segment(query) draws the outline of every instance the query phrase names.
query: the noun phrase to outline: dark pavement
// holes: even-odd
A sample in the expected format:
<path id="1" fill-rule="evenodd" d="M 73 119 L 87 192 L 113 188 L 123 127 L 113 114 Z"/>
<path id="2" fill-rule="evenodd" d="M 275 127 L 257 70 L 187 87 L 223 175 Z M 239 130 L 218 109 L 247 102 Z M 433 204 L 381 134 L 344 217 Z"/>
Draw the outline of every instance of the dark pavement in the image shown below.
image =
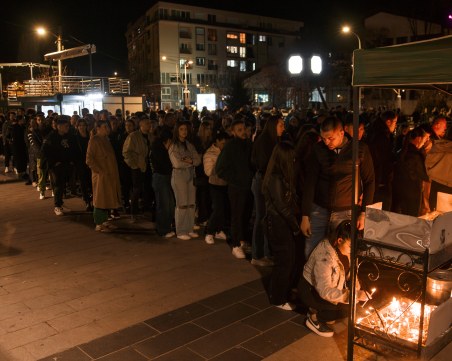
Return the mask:
<path id="1" fill-rule="evenodd" d="M 152 223 L 145 215 L 135 224 L 126 215 L 115 222 L 119 229 L 111 233 L 95 232 L 91 214 L 84 211 L 83 203 L 80 198 L 65 199 L 65 205 L 73 212 L 59 217 L 54 214 L 52 197 L 39 201 L 39 192 L 9 174 L 0 173 L 0 360 L 14 361 L 43 360 L 85 361 L 92 360 L 138 360 L 182 361 L 213 360 L 219 361 L 290 360 L 346 360 L 346 320 L 333 325 L 336 335 L 331 338 L 323 338 L 312 333 L 304 326 L 305 310 L 284 311 L 269 305 L 265 291 L 266 280 L 271 269 L 252 266 L 249 261 L 234 259 L 225 241 L 218 241 L 213 245 L 207 245 L 202 238 L 183 241 L 176 238 L 165 239 L 155 234 Z M 355 347 L 355 360 L 383 360 L 390 359 Z M 445 361 L 452 348 L 450 344 L 432 360 Z"/>

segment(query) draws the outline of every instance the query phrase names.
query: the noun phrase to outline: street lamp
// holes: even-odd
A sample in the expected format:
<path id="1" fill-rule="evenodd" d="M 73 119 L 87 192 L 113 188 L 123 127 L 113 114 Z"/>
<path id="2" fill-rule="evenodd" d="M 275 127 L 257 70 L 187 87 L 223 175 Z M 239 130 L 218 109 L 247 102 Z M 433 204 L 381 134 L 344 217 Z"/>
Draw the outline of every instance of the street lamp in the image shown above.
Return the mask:
<path id="1" fill-rule="evenodd" d="M 348 26 L 346 25 L 342 27 L 342 33 L 347 34 L 352 34 L 357 38 L 358 42 L 358 49 L 361 50 L 362 48 L 362 43 L 360 38 L 358 34 L 352 31 L 352 29 Z M 362 103 L 361 96 L 361 87 L 359 87 L 358 90 L 358 115 L 361 110 L 361 105 L 362 107 L 361 101 Z"/>
<path id="2" fill-rule="evenodd" d="M 190 92 L 188 88 L 187 75 L 187 67 L 192 64 L 193 64 L 193 61 L 191 60 L 188 60 L 184 61 L 184 106 L 188 108 L 189 106 L 190 108 Z"/>
<path id="3" fill-rule="evenodd" d="M 349 26 L 343 26 L 342 28 L 342 32 L 345 34 L 351 33 L 352 34 L 357 38 L 358 42 L 358 49 L 362 49 L 362 45 L 360 37 L 354 32 L 353 32 Z"/>
<path id="4" fill-rule="evenodd" d="M 60 52 L 63 50 L 62 47 L 62 38 L 61 31 L 58 32 L 58 34 L 54 34 L 53 32 L 49 31 L 42 27 L 38 27 L 36 30 L 37 34 L 41 36 L 46 35 L 44 34 L 49 33 L 56 37 L 57 51 Z M 58 87 L 60 93 L 62 90 L 62 60 L 58 58 Z"/>

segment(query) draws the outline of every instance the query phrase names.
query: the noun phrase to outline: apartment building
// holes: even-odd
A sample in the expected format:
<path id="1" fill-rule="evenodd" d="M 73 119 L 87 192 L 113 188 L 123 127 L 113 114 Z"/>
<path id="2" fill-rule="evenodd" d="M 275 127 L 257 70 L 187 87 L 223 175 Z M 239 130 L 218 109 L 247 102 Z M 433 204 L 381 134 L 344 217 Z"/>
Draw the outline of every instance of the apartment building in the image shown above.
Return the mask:
<path id="1" fill-rule="evenodd" d="M 216 105 L 221 107 L 221 100 L 236 77 L 243 78 L 269 64 L 281 63 L 296 48 L 300 41 L 303 22 L 212 8 L 199 7 L 169 2 L 157 2 L 138 19 L 129 25 L 126 33 L 131 90 L 131 94 L 144 94 L 152 106 L 162 109 L 175 108 L 196 104 L 197 94 L 206 93 L 216 94 Z M 260 98 L 265 100 L 266 94 L 259 94 Z"/>

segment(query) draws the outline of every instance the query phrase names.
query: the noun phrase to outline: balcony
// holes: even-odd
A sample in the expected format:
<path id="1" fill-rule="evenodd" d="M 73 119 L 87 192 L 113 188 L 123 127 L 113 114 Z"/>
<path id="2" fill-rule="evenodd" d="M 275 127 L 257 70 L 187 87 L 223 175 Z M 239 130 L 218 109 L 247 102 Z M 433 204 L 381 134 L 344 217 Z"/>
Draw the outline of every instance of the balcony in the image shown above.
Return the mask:
<path id="1" fill-rule="evenodd" d="M 22 83 L 17 82 L 9 84 L 7 88 L 8 96 L 8 100 L 13 101 L 19 97 L 32 96 L 52 96 L 58 93 L 67 94 L 84 94 L 93 92 L 107 94 L 130 95 L 130 81 L 127 79 L 112 77 L 114 78 L 92 77 L 62 76 L 61 85 L 60 87 L 58 76 L 54 76 L 43 79 L 39 79 L 27 80 Z"/>

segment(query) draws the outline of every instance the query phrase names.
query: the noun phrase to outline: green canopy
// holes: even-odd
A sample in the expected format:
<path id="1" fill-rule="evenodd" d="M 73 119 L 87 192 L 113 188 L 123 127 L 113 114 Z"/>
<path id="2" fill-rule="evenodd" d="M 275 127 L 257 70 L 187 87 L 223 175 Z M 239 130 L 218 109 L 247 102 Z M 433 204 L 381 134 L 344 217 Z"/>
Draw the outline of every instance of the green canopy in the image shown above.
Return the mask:
<path id="1" fill-rule="evenodd" d="M 444 36 L 444 37 L 398 45 L 369 49 L 359 49 L 355 50 L 353 55 L 354 59 L 352 86 L 368 87 L 427 88 L 433 88 L 445 90 L 452 89 L 452 36 Z"/>

